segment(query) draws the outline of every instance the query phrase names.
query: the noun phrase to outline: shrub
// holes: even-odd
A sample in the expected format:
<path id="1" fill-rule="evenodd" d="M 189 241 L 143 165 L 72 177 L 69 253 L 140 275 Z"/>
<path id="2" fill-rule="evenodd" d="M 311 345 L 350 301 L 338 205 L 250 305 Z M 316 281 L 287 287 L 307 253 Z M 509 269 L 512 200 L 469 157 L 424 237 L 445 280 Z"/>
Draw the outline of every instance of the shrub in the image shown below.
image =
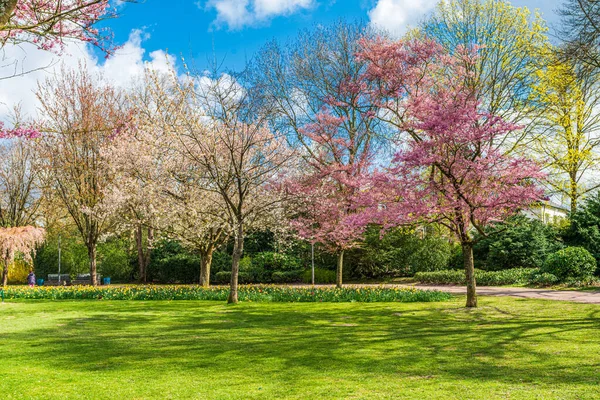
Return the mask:
<path id="1" fill-rule="evenodd" d="M 221 271 L 215 274 L 215 283 L 226 284 L 231 283 L 231 271 Z M 238 283 L 251 283 L 251 276 L 248 272 L 244 271 L 238 271 Z"/>
<path id="2" fill-rule="evenodd" d="M 475 270 L 475 276 L 477 284 L 485 286 L 493 286 L 519 284 L 524 284 L 529 283 L 530 276 L 539 269 L 525 268 L 516 268 L 512 269 L 499 271 L 491 271 Z M 415 279 L 420 282 L 431 284 L 466 284 L 465 273 L 460 270 L 442 270 L 444 271 L 422 272 L 415 274 Z"/>
<path id="3" fill-rule="evenodd" d="M 413 288 L 397 289 L 379 287 L 365 288 L 308 288 L 242 285 L 238 291 L 238 297 L 240 301 L 264 302 L 418 302 L 445 301 L 452 298 L 452 294 L 433 290 L 424 290 Z M 230 290 L 224 287 L 215 287 L 205 288 L 194 286 L 150 286 L 108 287 L 74 286 L 70 287 L 8 287 L 5 291 L 5 299 L 48 299 L 52 300 L 63 299 L 73 300 L 86 299 L 119 300 L 211 300 L 226 301 Z"/>
<path id="4" fill-rule="evenodd" d="M 574 213 L 570 217 L 571 223 L 564 233 L 564 238 L 566 243 L 571 246 L 581 246 L 590 252 L 595 258 L 597 263 L 600 263 L 600 190 L 593 195 L 589 197 L 583 205 Z"/>
<path id="5" fill-rule="evenodd" d="M 474 248 L 474 255 L 476 267 L 490 271 L 518 268 L 541 268 L 548 255 L 558 250 L 563 246 L 559 238 L 558 228 L 545 224 L 540 221 L 530 219 L 522 215 L 517 215 L 502 223 L 491 226 L 485 229 L 489 236 L 485 237 L 477 236 L 479 240 Z M 499 230 L 502 232 L 492 233 Z"/>
<path id="6" fill-rule="evenodd" d="M 251 261 L 250 270 L 254 283 L 288 282 L 291 277 L 283 278 L 285 272 L 301 270 L 301 264 L 299 259 L 293 256 L 285 254 L 273 252 L 264 252 L 255 254 Z M 276 281 L 273 279 L 285 279 L 282 281 Z M 281 272 L 282 274 L 273 275 L 276 272 Z"/>
<path id="7" fill-rule="evenodd" d="M 189 252 L 177 241 L 165 240 L 159 242 L 152 252 L 150 264 L 148 268 L 148 280 L 163 283 L 188 283 L 197 282 L 199 278 L 200 262 L 200 258 L 196 255 Z"/>
<path id="8" fill-rule="evenodd" d="M 548 256 L 542 271 L 555 275 L 559 280 L 563 282 L 569 279 L 582 280 L 590 279 L 593 275 L 596 269 L 596 260 L 589 251 L 581 247 L 567 247 Z"/>
<path id="9" fill-rule="evenodd" d="M 529 284 L 533 285 L 546 286 L 551 286 L 559 281 L 558 277 L 550 273 L 546 272 L 537 271 L 532 274 L 529 280 Z"/>
<path id="10" fill-rule="evenodd" d="M 351 262 L 349 267 L 354 269 L 354 274 L 358 277 L 368 277 L 375 278 L 387 276 L 411 276 L 420 271 L 431 271 L 447 269 L 451 253 L 451 246 L 447 239 L 437 235 L 433 232 L 427 232 L 422 236 L 413 230 L 398 228 L 390 230 L 382 238 L 380 227 L 372 226 L 367 231 L 361 248 L 353 251 L 348 259 L 356 258 L 358 260 L 353 267 Z"/>
<path id="11" fill-rule="evenodd" d="M 336 282 L 336 271 L 329 270 L 320 268 L 315 268 L 315 284 L 331 284 Z M 303 271 L 302 280 L 305 283 L 312 283 L 312 273 L 311 269 Z"/>
<path id="12" fill-rule="evenodd" d="M 302 281 L 302 277 L 303 271 L 301 270 L 295 270 L 291 271 L 276 271 L 272 273 L 271 281 L 275 283 L 296 283 Z"/>

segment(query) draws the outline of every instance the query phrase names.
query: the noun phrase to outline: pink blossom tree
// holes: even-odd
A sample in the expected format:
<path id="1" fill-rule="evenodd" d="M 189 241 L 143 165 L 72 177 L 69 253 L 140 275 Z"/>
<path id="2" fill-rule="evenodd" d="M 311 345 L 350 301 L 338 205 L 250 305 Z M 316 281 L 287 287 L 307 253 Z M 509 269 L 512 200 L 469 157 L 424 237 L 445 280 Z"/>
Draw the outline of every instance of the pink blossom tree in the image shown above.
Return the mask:
<path id="1" fill-rule="evenodd" d="M 388 170 L 376 178 L 380 196 L 376 207 L 370 210 L 382 216 L 384 224 L 391 225 L 420 222 L 436 222 L 445 226 L 455 234 L 462 246 L 467 286 L 467 307 L 476 307 L 477 303 L 473 256 L 473 230 L 485 235 L 483 228 L 541 199 L 543 192 L 534 182 L 544 177 L 539 168 L 532 160 L 507 155 L 501 143 L 508 134 L 520 128 L 481 109 L 475 95 L 465 83 L 472 77 L 476 59 L 476 50 L 459 49 L 455 54 L 448 54 L 437 43 L 430 41 L 407 41 L 393 42 L 377 40 L 363 42 L 364 48 L 359 56 L 371 62 L 365 77 L 371 82 L 373 99 L 383 109 L 380 114 L 398 129 L 398 150 Z"/>
<path id="2" fill-rule="evenodd" d="M 24 226 L 22 227 L 16 227 L 0 228 L 0 256 L 3 262 L 2 286 L 6 286 L 8 281 L 8 271 L 9 265 L 14 261 L 16 254 L 21 254 L 27 261 L 32 262 L 31 256 L 37 247 L 43 243 L 45 236 L 45 229 L 31 226 Z"/>
<path id="3" fill-rule="evenodd" d="M 291 194 L 300 199 L 301 212 L 291 221 L 299 236 L 314 243 L 318 242 L 323 244 L 331 251 L 337 254 L 336 285 L 342 287 L 343 260 L 345 251 L 357 245 L 370 220 L 352 218 L 353 214 L 360 211 L 366 174 L 370 171 L 374 155 L 373 135 L 370 129 L 372 116 L 368 115 L 363 118 L 357 118 L 348 126 L 346 116 L 335 116 L 330 108 L 325 107 L 322 112 L 316 115 L 315 122 L 306 125 L 299 131 L 303 136 L 303 142 L 307 144 L 304 153 L 304 172 L 288 182 L 288 188 Z M 336 110 L 340 110 L 344 105 L 337 101 Z M 360 91 L 360 86 L 356 85 L 353 90 Z"/>
<path id="4" fill-rule="evenodd" d="M 42 49 L 61 53 L 67 40 L 77 40 L 91 44 L 110 54 L 114 48 L 111 42 L 112 37 L 109 31 L 100 29 L 93 25 L 100 20 L 115 16 L 116 12 L 111 6 L 109 0 L 0 0 L 0 48 L 9 43 L 16 44 L 26 42 L 32 43 Z"/>

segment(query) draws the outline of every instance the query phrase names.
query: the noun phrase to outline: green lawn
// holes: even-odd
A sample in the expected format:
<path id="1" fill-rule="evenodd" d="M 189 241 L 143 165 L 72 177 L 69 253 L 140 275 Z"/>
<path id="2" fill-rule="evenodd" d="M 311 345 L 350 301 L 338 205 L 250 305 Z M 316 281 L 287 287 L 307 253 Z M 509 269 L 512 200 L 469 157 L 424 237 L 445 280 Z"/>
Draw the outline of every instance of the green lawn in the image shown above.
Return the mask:
<path id="1" fill-rule="evenodd" d="M 313 304 L 250 303 L 228 306 L 219 302 L 177 301 L 17 301 L 0 304 L 0 399 L 65 398 L 111 399 L 277 399 L 361 398 L 368 399 L 402 398 L 413 399 L 600 399 L 600 306 L 547 301 L 481 297 L 478 310 L 463 309 L 464 297 L 442 303 L 329 303 Z"/>

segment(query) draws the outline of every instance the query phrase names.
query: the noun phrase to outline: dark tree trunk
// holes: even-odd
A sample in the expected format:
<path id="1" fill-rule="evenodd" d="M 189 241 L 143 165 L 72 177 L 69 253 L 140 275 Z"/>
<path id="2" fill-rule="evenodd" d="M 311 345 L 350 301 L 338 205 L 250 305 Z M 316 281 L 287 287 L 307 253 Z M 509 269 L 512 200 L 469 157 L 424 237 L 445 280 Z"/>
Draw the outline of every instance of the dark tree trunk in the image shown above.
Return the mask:
<path id="1" fill-rule="evenodd" d="M 239 266 L 241 258 L 243 251 L 244 242 L 243 233 L 243 228 L 240 224 L 237 230 L 236 234 L 234 247 L 232 261 L 232 270 L 230 288 L 230 292 L 227 303 L 234 303 L 234 304 L 238 302 L 238 282 Z"/>
<path id="2" fill-rule="evenodd" d="M 97 278 L 96 257 L 96 245 L 94 244 L 90 244 L 92 245 L 88 245 L 88 253 L 89 261 L 90 273 L 90 277 L 91 285 L 93 286 L 97 286 Z"/>
<path id="3" fill-rule="evenodd" d="M 343 271 L 343 264 L 344 252 L 342 249 L 338 254 L 337 264 L 336 275 L 336 287 L 338 288 L 342 288 L 343 282 L 343 277 L 342 279 Z"/>
<path id="4" fill-rule="evenodd" d="M 143 283 L 147 282 L 146 281 L 145 264 L 145 257 L 143 245 L 143 240 L 142 225 L 138 223 L 135 233 L 135 237 L 138 256 L 138 263 L 139 281 Z"/>
<path id="5" fill-rule="evenodd" d="M 203 287 L 210 287 L 210 271 L 212 262 L 212 258 L 214 249 L 212 246 L 208 246 L 206 251 L 201 252 L 201 257 L 200 280 L 200 285 Z"/>
<path id="6" fill-rule="evenodd" d="M 473 249 L 473 243 L 463 243 L 462 246 L 464 265 L 466 278 L 467 290 L 467 298 L 466 307 L 477 307 L 476 283 L 475 276 L 474 268 Z"/>
<path id="7" fill-rule="evenodd" d="M 4 261 L 2 279 L 2 286 L 5 287 L 7 286 L 8 282 L 8 272 L 9 262 L 6 258 Z"/>
<path id="8" fill-rule="evenodd" d="M 139 224 L 135 232 L 135 237 L 138 256 L 139 274 L 139 278 L 138 278 L 141 283 L 147 283 L 147 273 L 148 267 L 150 263 L 151 257 L 150 243 L 152 242 L 154 233 L 152 228 L 150 227 L 147 228 L 147 239 L 146 244 L 144 247 L 142 226 L 143 225 Z"/>

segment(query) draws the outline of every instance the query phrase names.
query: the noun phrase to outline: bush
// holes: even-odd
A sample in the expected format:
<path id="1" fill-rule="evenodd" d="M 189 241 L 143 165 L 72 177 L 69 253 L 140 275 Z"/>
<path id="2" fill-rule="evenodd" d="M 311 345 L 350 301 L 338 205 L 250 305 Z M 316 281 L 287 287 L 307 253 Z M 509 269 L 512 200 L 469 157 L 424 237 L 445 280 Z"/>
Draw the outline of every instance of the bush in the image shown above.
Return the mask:
<path id="1" fill-rule="evenodd" d="M 418 302 L 445 301 L 452 298 L 452 294 L 433 290 L 422 290 L 414 288 L 397 289 L 379 287 L 367 288 L 303 288 L 268 286 L 247 286 L 241 285 L 238 291 L 238 297 L 240 301 L 264 302 Z M 33 288 L 12 286 L 5 289 L 5 298 L 10 299 L 48 299 L 52 300 L 63 299 L 73 300 L 86 299 L 119 300 L 211 300 L 226 301 L 229 294 L 229 288 L 215 287 L 208 288 L 184 286 L 144 286 L 122 287 L 37 287 Z"/>
<path id="2" fill-rule="evenodd" d="M 200 258 L 196 255 L 189 252 L 177 241 L 164 240 L 159 242 L 152 252 L 150 264 L 148 268 L 148 280 L 163 283 L 189 283 L 198 282 L 200 269 Z"/>
<path id="3" fill-rule="evenodd" d="M 589 197 L 583 205 L 574 213 L 570 217 L 571 223 L 564 233 L 564 240 L 570 246 L 579 246 L 584 248 L 589 251 L 596 260 L 597 264 L 600 263 L 600 190 L 593 195 Z"/>
<path id="4" fill-rule="evenodd" d="M 296 283 L 302 281 L 302 277 L 303 271 L 301 270 L 295 270 L 291 271 L 276 271 L 272 273 L 271 281 L 275 283 Z"/>
<path id="5" fill-rule="evenodd" d="M 486 271 L 475 269 L 475 277 L 477 284 L 484 286 L 494 286 L 518 284 L 524 284 L 528 283 L 532 274 L 540 270 L 529 268 L 516 268 L 512 269 L 499 271 Z M 466 284 L 465 272 L 460 270 L 442 270 L 444 271 L 422 272 L 415 274 L 415 279 L 421 283 L 436 284 Z"/>
<path id="6" fill-rule="evenodd" d="M 358 259 L 354 266 L 350 261 L 348 267 L 353 269 L 355 277 L 363 277 L 376 278 L 388 276 L 411 276 L 420 271 L 431 271 L 447 269 L 452 249 L 448 240 L 431 232 L 427 232 L 422 236 L 413 230 L 398 228 L 390 230 L 382 238 L 380 226 L 372 226 L 366 231 L 364 242 L 360 248 L 350 253 L 348 259 Z"/>
<path id="7" fill-rule="evenodd" d="M 486 228 L 487 237 L 476 236 L 478 241 L 473 250 L 476 267 L 490 271 L 518 268 L 541 268 L 548 255 L 564 247 L 559 239 L 558 229 L 554 226 L 545 224 L 540 221 L 530 219 L 522 215 L 517 215 L 502 223 Z M 492 233 L 501 229 L 500 233 Z"/>
<path id="8" fill-rule="evenodd" d="M 293 256 L 285 254 L 273 252 L 264 252 L 255 254 L 248 269 L 252 276 L 253 282 L 258 283 L 283 282 L 289 282 L 293 274 L 283 274 L 286 272 L 293 271 L 297 271 L 301 269 L 301 264 L 299 259 Z M 275 279 L 285 279 L 277 282 Z M 276 272 L 281 272 L 281 274 L 274 275 Z"/>
<path id="9" fill-rule="evenodd" d="M 231 282 L 231 271 L 221 271 L 215 274 L 215 282 L 222 284 L 227 284 Z M 248 272 L 242 271 L 238 271 L 238 283 L 242 284 L 251 282 L 251 276 Z"/>
<path id="10" fill-rule="evenodd" d="M 596 270 L 596 260 L 589 251 L 581 247 L 567 247 L 548 256 L 542 271 L 553 274 L 562 282 L 569 280 L 583 280 L 590 279 Z"/>
<path id="11" fill-rule="evenodd" d="M 315 268 L 315 284 L 331 284 L 336 282 L 336 271 L 329 270 L 320 268 Z M 309 284 L 312 283 L 312 273 L 311 269 L 304 271 L 302 277 L 302 281 Z"/>
<path id="12" fill-rule="evenodd" d="M 551 286 L 559 281 L 558 277 L 550 273 L 538 271 L 539 272 L 534 272 L 531 276 L 529 280 L 529 284 L 533 285 L 546 286 Z"/>

